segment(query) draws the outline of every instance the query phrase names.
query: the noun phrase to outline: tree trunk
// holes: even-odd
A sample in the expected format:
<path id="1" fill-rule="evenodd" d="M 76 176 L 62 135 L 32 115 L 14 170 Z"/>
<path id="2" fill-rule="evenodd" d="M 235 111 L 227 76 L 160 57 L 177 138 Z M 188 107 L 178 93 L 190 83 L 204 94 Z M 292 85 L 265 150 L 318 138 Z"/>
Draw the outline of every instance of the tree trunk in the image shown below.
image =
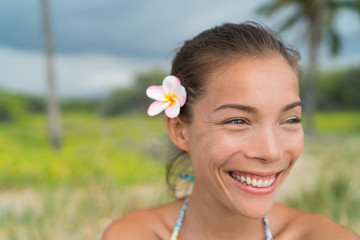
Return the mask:
<path id="1" fill-rule="evenodd" d="M 60 149 L 62 144 L 61 143 L 61 128 L 60 113 L 56 91 L 53 56 L 53 42 L 51 28 L 50 14 L 50 10 L 48 0 L 41 0 L 42 15 L 43 29 L 43 33 L 45 49 L 46 68 L 47 74 L 48 95 L 47 100 L 47 108 L 49 129 L 50 139 L 52 146 L 56 149 Z"/>
<path id="2" fill-rule="evenodd" d="M 309 57 L 307 69 L 305 76 L 304 89 L 304 113 L 306 121 L 305 124 L 305 131 L 308 133 L 313 133 L 314 131 L 315 124 L 314 117 L 317 107 L 316 106 L 316 90 L 317 56 L 317 48 L 315 44 L 311 44 L 309 48 Z"/>
<path id="3" fill-rule="evenodd" d="M 322 35 L 323 17 L 323 10 L 324 0 L 315 0 L 313 3 L 316 5 L 314 9 L 315 10 L 309 20 L 309 31 L 310 35 L 309 48 L 309 58 L 305 77 L 304 86 L 304 113 L 306 122 L 305 123 L 305 131 L 308 133 L 313 133 L 315 126 L 314 116 L 316 112 L 317 108 L 316 97 L 316 90 L 317 68 L 317 58 L 319 46 L 321 39 Z"/>

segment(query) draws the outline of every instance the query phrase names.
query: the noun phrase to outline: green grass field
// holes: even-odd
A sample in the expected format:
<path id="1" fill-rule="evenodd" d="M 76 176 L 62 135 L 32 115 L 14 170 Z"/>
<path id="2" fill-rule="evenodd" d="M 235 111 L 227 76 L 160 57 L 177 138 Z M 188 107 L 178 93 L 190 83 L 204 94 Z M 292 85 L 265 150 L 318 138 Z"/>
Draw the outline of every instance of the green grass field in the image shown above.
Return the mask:
<path id="1" fill-rule="evenodd" d="M 143 115 L 135 114 L 114 118 L 103 118 L 87 113 L 65 113 L 63 117 L 64 135 L 64 148 L 60 151 L 53 151 L 48 142 L 45 115 L 31 116 L 20 122 L 0 124 L 0 240 L 47 239 L 99 239 L 104 228 L 114 219 L 134 209 L 156 205 L 169 200 L 164 183 L 166 153 L 169 147 L 165 126 L 165 119 L 161 117 L 150 118 Z M 319 212 L 350 227 L 360 234 L 360 189 L 356 183 L 360 182 L 359 148 L 360 138 L 360 112 L 345 112 L 343 113 L 319 113 L 316 119 L 318 135 L 306 138 L 305 153 L 320 162 L 317 185 L 297 198 L 287 200 L 288 204 L 304 210 Z"/>
<path id="2" fill-rule="evenodd" d="M 164 173 L 163 166 L 164 154 L 155 150 L 162 147 L 159 140 L 166 137 L 161 119 L 147 119 L 136 115 L 113 119 L 101 119 L 88 114 L 73 114 L 64 116 L 64 148 L 58 152 L 51 149 L 48 142 L 46 120 L 43 116 L 36 116 L 21 124 L 5 124 L 0 127 L 0 144 L 3 149 L 0 153 L 0 187 L 5 188 L 62 185 L 70 184 L 74 185 L 100 181 L 105 179 L 113 181 L 123 186 L 153 182 L 159 180 Z"/>
<path id="3" fill-rule="evenodd" d="M 318 113 L 315 119 L 316 123 L 317 129 L 320 133 L 331 134 L 360 134 L 360 112 L 333 112 L 331 113 Z"/>

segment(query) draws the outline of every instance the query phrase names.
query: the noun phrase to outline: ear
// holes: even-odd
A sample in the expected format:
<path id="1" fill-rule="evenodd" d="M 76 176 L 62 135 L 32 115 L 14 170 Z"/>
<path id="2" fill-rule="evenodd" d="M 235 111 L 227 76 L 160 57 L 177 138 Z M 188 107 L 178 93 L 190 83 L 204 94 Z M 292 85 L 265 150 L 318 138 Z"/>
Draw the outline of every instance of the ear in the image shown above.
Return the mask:
<path id="1" fill-rule="evenodd" d="M 167 127 L 169 136 L 172 142 L 179 148 L 184 151 L 189 152 L 189 149 L 187 135 L 187 131 L 185 123 L 178 117 L 172 118 L 167 117 Z"/>

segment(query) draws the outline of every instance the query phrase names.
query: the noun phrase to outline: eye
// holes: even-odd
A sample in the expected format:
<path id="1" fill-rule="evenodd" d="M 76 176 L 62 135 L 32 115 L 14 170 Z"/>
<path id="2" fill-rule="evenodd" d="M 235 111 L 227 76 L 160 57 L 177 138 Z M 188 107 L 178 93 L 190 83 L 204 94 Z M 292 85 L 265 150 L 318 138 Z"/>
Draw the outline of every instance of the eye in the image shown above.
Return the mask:
<path id="1" fill-rule="evenodd" d="M 231 119 L 227 120 L 223 123 L 228 124 L 234 124 L 245 125 L 247 123 L 245 119 Z"/>
<path id="2" fill-rule="evenodd" d="M 284 123 L 291 124 L 298 124 L 302 122 L 302 119 L 297 117 L 296 118 L 292 118 L 285 121 Z"/>

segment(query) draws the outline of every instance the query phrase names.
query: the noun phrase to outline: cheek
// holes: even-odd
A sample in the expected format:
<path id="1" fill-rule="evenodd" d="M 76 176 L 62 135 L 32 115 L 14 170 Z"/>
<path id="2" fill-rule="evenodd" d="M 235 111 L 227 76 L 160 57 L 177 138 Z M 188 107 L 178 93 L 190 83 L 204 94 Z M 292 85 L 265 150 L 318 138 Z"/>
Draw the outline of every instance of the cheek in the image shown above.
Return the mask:
<path id="1" fill-rule="evenodd" d="M 227 133 L 220 130 L 214 131 L 208 130 L 205 135 L 199 136 L 195 139 L 198 141 L 191 144 L 192 148 L 190 156 L 192 160 L 193 166 L 195 173 L 198 176 L 206 174 L 213 176 L 217 176 L 221 174 L 221 167 L 230 162 L 234 160 L 238 161 L 240 158 L 232 156 L 236 155 L 244 149 L 247 137 L 246 134 L 236 133 Z"/>
<path id="2" fill-rule="evenodd" d="M 205 133 L 190 138 L 190 154 L 192 161 L 195 174 L 208 174 L 210 171 L 210 174 L 216 174 L 217 169 L 223 165 L 231 155 L 231 154 L 235 152 L 239 145 L 233 140 L 235 139 L 215 131 L 208 130 L 203 132 Z"/>
<path id="3" fill-rule="evenodd" d="M 294 161 L 296 161 L 302 152 L 303 148 L 304 138 L 304 134 L 302 130 L 302 129 L 294 133 L 290 133 L 284 134 L 283 138 L 281 140 L 281 145 L 283 146 L 283 150 L 285 153 L 285 154 L 289 155 L 291 160 Z"/>

